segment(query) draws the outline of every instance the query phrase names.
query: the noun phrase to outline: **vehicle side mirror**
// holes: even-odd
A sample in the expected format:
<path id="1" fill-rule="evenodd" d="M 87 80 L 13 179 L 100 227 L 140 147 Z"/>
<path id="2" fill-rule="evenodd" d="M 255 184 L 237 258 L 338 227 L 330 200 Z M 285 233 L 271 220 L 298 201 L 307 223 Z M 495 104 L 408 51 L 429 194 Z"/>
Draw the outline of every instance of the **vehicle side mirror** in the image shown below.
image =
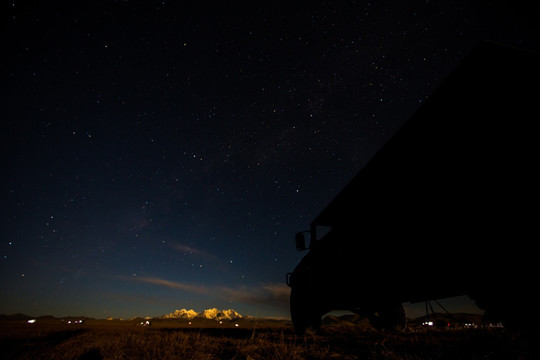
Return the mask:
<path id="1" fill-rule="evenodd" d="M 305 232 L 300 232 L 295 235 L 295 239 L 296 249 L 299 251 L 303 251 L 309 249 L 309 239 L 310 241 L 309 231 L 303 231 Z"/>

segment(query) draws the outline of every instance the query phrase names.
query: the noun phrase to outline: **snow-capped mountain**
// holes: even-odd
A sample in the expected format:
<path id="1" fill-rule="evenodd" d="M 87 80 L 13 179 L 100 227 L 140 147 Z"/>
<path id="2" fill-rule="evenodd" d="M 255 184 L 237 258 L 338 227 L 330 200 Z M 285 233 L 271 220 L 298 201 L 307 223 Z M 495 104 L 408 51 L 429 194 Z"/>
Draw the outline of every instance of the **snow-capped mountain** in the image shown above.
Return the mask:
<path id="1" fill-rule="evenodd" d="M 171 318 L 186 319 L 190 320 L 194 318 L 198 315 L 198 313 L 191 309 L 191 310 L 182 309 L 180 310 L 176 310 L 172 313 L 163 315 L 162 318 L 167 318 L 165 319 Z"/>
<path id="2" fill-rule="evenodd" d="M 244 317 L 233 309 L 219 310 L 216 308 L 205 310 L 199 313 L 193 310 L 185 310 L 187 309 L 176 310 L 172 313 L 163 315 L 161 318 L 168 319 L 186 319 L 191 320 L 195 318 L 202 318 L 215 320 L 219 321 L 224 320 L 234 320 L 239 319 Z"/>

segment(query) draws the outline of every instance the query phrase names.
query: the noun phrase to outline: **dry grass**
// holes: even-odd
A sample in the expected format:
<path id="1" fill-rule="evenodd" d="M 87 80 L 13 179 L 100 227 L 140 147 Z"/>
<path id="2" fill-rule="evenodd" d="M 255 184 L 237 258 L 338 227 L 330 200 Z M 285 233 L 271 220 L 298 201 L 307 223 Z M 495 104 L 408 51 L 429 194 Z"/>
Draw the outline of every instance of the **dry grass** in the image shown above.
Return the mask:
<path id="1" fill-rule="evenodd" d="M 352 327 L 324 327 L 322 334 L 309 334 L 303 337 L 296 337 L 290 327 L 251 328 L 247 327 L 234 328 L 138 327 L 134 326 L 82 325 L 78 328 L 64 326 L 29 326 L 25 324 L 1 324 L 0 332 L 1 359 L 78 359 L 82 360 L 113 359 L 285 359 L 297 360 L 308 359 L 534 359 L 537 344 L 502 329 L 484 329 L 440 331 L 387 333 Z"/>

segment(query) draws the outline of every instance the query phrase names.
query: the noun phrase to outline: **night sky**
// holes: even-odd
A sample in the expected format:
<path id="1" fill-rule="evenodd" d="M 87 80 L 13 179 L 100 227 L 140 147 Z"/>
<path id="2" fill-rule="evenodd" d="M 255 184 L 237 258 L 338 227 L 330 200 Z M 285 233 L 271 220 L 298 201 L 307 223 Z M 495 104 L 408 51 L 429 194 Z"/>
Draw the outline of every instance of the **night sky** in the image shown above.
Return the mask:
<path id="1" fill-rule="evenodd" d="M 506 6 L 497 1 L 389 1 L 264 2 L 160 1 L 12 1 L 3 3 L 1 75 L 2 158 L 0 264 L 0 313 L 9 314 L 109 317 L 157 316 L 180 309 L 232 308 L 245 315 L 289 317 L 286 277 L 305 253 L 295 251 L 294 233 L 308 228 L 310 222 L 424 101 L 482 38 L 539 51 L 537 15 L 517 0 Z M 469 302 L 457 299 L 445 303 L 450 311 L 470 310 Z M 362 288 L 361 280 L 350 284 Z"/>

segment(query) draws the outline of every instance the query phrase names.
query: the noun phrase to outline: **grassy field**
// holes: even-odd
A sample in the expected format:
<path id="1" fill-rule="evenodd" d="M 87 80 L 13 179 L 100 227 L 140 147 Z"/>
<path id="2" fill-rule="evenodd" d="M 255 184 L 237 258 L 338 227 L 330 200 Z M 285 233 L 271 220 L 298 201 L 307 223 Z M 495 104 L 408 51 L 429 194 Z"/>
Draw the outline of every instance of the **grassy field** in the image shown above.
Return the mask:
<path id="1" fill-rule="evenodd" d="M 534 359 L 539 346 L 534 342 L 500 328 L 488 329 L 436 330 L 406 330 L 402 332 L 382 332 L 356 326 L 324 326 L 320 334 L 311 333 L 301 337 L 295 336 L 289 322 L 246 321 L 217 323 L 213 321 L 196 323 L 163 321 L 153 322 L 151 326 L 140 326 L 140 321 L 120 321 L 88 320 L 82 324 L 68 324 L 50 320 L 31 324 L 21 321 L 0 321 L 0 359 L 77 359 L 81 360 L 110 359 L 344 359 Z"/>

